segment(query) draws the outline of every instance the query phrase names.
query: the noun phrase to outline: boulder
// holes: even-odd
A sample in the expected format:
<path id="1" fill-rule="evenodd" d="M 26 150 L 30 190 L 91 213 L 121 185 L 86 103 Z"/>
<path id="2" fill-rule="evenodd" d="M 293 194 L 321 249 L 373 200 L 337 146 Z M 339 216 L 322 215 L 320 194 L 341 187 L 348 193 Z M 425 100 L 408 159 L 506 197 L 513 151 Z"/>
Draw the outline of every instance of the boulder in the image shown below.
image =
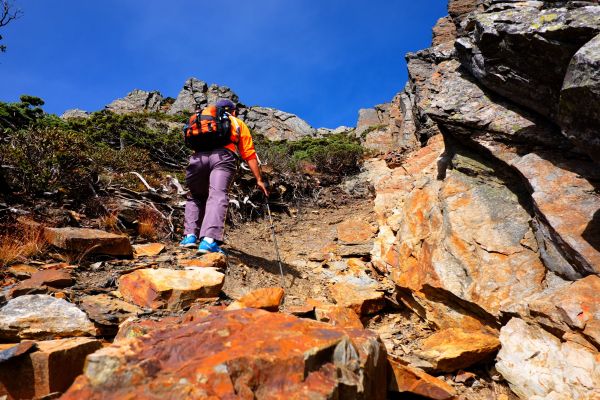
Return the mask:
<path id="1" fill-rule="evenodd" d="M 449 328 L 437 332 L 430 336 L 422 342 L 418 355 L 432 364 L 433 370 L 441 372 L 450 372 L 469 367 L 477 363 L 491 360 L 500 347 L 500 342 L 497 337 L 486 332 L 464 330 L 460 328 Z"/>
<path id="2" fill-rule="evenodd" d="M 262 135 L 267 139 L 272 141 L 285 140 L 295 141 L 307 137 L 314 137 L 316 134 L 316 130 L 310 126 L 307 122 L 295 115 L 275 109 L 263 107 L 250 107 L 245 114 L 244 121 L 253 132 Z"/>
<path id="3" fill-rule="evenodd" d="M 406 365 L 389 357 L 388 358 L 390 365 L 391 378 L 389 382 L 389 388 L 390 392 L 415 394 L 424 398 L 438 400 L 446 400 L 453 399 L 456 395 L 456 391 L 448 384 L 432 376 L 417 368 Z"/>
<path id="4" fill-rule="evenodd" d="M 0 371 L 0 396 L 6 396 L 10 399 L 22 399 L 41 398 L 50 394 L 66 391 L 78 375 L 82 374 L 86 356 L 101 348 L 102 344 L 99 340 L 88 338 L 70 338 L 66 339 L 35 342 L 35 348 L 27 353 L 3 362 Z"/>
<path id="5" fill-rule="evenodd" d="M 519 397 L 532 400 L 555 399 L 592 399 L 600 397 L 600 365 L 598 361 L 600 354 L 596 348 L 591 349 L 570 341 L 563 341 L 536 325 L 527 323 L 521 319 L 513 318 L 502 328 L 500 335 L 501 348 L 498 354 L 496 368 L 508 382 L 511 388 Z"/>
<path id="6" fill-rule="evenodd" d="M 84 336 L 92 336 L 97 333 L 96 329 L 85 313 L 69 302 L 46 295 L 37 294 L 35 295 L 24 295 L 11 300 L 6 305 L 0 309 L 0 339 L 12 341 L 22 339 L 49 339 L 57 337 Z"/>
<path id="7" fill-rule="evenodd" d="M 146 112 L 159 112 L 163 98 L 159 92 L 155 91 L 149 92 L 137 89 L 131 92 L 124 98 L 115 100 L 104 108 L 109 111 L 119 114 L 126 114 Z"/>
<path id="8" fill-rule="evenodd" d="M 138 338 L 120 340 L 88 357 L 85 370 L 62 399 L 105 399 L 144 398 L 160 396 L 166 393 L 175 398 L 206 397 L 225 398 L 237 396 L 247 398 L 330 398 L 334 396 L 346 399 L 386 399 L 386 352 L 375 334 L 364 330 L 344 330 L 317 322 L 255 309 L 217 312 L 203 318 L 177 326 L 151 332 Z"/>
<path id="9" fill-rule="evenodd" d="M 486 12 L 473 14 L 473 29 L 464 37 L 457 40 L 457 48 L 462 63 L 477 80 L 493 91 L 512 101 L 553 119 L 557 120 L 558 109 L 563 81 L 572 58 L 581 47 L 600 32 L 600 6 L 582 3 L 589 6 L 579 7 L 549 7 L 541 10 L 545 2 L 523 2 L 500 10 L 491 8 Z"/>
<path id="10" fill-rule="evenodd" d="M 224 86 L 219 86 L 215 84 L 208 86 L 207 83 L 192 77 L 187 80 L 172 106 L 168 109 L 167 114 L 173 115 L 183 113 L 192 113 L 197 105 L 204 107 L 209 104 L 213 104 L 220 99 L 228 99 L 237 104 L 239 100 L 238 96 L 230 89 Z"/>
<path id="11" fill-rule="evenodd" d="M 224 275 L 215 268 L 207 267 L 190 270 L 174 270 L 162 268 L 158 269 L 141 269 L 123 276 L 119 280 L 119 290 L 124 299 L 142 307 L 157 309 L 166 308 L 170 310 L 178 310 L 188 307 L 195 299 L 217 297 L 224 283 Z"/>
<path id="12" fill-rule="evenodd" d="M 82 228 L 68 228 L 45 228 L 44 233 L 46 240 L 52 245 L 67 251 L 82 255 L 89 254 L 102 254 L 114 256 L 131 257 L 133 254 L 133 249 L 128 237 L 124 235 L 120 235 L 94 229 Z"/>
<path id="13" fill-rule="evenodd" d="M 598 126 L 600 126 L 600 111 L 597 105 L 600 104 L 600 35 L 598 35 L 577 51 L 569 64 L 560 94 L 560 104 L 559 121 L 564 133 L 571 140 L 583 151 L 587 153 L 596 163 L 600 163 L 600 134 L 598 134 Z"/>

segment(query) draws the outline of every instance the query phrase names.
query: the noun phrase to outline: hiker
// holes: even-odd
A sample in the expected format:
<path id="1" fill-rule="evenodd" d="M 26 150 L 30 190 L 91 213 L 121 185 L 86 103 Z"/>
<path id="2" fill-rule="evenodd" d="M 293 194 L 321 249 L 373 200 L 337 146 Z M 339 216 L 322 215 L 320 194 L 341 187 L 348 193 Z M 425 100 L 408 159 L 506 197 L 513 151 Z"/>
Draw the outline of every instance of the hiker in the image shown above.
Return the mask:
<path id="1" fill-rule="evenodd" d="M 181 247 L 194 248 L 199 238 L 201 238 L 198 248 L 199 253 L 225 252 L 219 247 L 223 243 L 224 227 L 229 202 L 228 193 L 238 167 L 239 157 L 247 163 L 255 178 L 258 187 L 266 196 L 270 195 L 262 178 L 256 153 L 249 129 L 244 122 L 237 118 L 236 104 L 229 100 L 220 100 L 213 106 L 209 106 L 204 109 L 197 108 L 184 129 L 187 145 L 196 151 L 190 158 L 186 173 L 186 183 L 190 193 L 185 208 L 184 237 L 180 243 Z"/>

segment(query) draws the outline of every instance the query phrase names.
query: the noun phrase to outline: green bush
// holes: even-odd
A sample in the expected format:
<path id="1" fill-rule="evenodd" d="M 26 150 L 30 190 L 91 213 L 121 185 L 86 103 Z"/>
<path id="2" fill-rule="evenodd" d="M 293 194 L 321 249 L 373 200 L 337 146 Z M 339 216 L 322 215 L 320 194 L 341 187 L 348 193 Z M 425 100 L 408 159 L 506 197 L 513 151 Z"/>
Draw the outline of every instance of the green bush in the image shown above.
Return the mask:
<path id="1" fill-rule="evenodd" d="M 0 131 L 3 132 L 19 130 L 35 123 L 45 115 L 41 107 L 45 103 L 42 99 L 38 97 L 27 95 L 22 95 L 20 98 L 21 101 L 17 103 L 10 103 L 0 102 Z"/>
<path id="2" fill-rule="evenodd" d="M 363 154 L 363 149 L 358 141 L 345 134 L 335 134 L 320 138 L 314 138 L 306 137 L 298 141 L 283 141 L 271 142 L 258 135 L 254 135 L 257 149 L 260 157 L 274 168 L 281 171 L 298 172 L 307 164 L 312 164 L 317 172 L 332 175 L 343 176 L 358 172 Z"/>

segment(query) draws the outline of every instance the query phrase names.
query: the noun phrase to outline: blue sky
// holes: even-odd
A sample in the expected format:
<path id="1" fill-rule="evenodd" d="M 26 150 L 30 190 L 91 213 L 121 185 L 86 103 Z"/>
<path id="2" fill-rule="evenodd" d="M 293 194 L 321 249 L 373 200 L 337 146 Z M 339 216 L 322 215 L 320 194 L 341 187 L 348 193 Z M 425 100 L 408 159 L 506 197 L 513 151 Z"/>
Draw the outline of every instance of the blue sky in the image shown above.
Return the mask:
<path id="1" fill-rule="evenodd" d="M 9 50 L 0 55 L 0 101 L 17 101 L 20 94 L 37 95 L 46 101 L 45 111 L 60 114 L 71 107 L 94 111 L 135 89 L 158 90 L 165 96 L 176 97 L 186 79 L 193 76 L 208 82 L 231 87 L 245 104 L 272 107 L 296 114 L 316 127 L 354 126 L 356 122 L 358 109 L 389 101 L 403 88 L 407 78 L 404 54 L 429 46 L 434 22 L 446 14 L 446 0 L 403 1 L 399 0 L 235 0 L 225 1 L 177 0 L 52 0 L 11 0 L 24 15 L 0 31 Z"/>

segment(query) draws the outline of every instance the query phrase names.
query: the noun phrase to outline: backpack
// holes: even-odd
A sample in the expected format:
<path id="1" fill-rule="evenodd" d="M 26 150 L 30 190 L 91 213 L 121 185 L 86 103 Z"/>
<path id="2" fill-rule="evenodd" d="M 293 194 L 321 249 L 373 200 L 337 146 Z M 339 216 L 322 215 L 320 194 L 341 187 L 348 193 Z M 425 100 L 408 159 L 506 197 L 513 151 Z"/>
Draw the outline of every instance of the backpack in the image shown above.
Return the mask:
<path id="1" fill-rule="evenodd" d="M 183 129 L 185 145 L 195 151 L 209 151 L 223 147 L 232 142 L 231 135 L 231 121 L 224 107 L 219 107 L 212 105 L 205 108 L 191 116 L 188 122 Z"/>

